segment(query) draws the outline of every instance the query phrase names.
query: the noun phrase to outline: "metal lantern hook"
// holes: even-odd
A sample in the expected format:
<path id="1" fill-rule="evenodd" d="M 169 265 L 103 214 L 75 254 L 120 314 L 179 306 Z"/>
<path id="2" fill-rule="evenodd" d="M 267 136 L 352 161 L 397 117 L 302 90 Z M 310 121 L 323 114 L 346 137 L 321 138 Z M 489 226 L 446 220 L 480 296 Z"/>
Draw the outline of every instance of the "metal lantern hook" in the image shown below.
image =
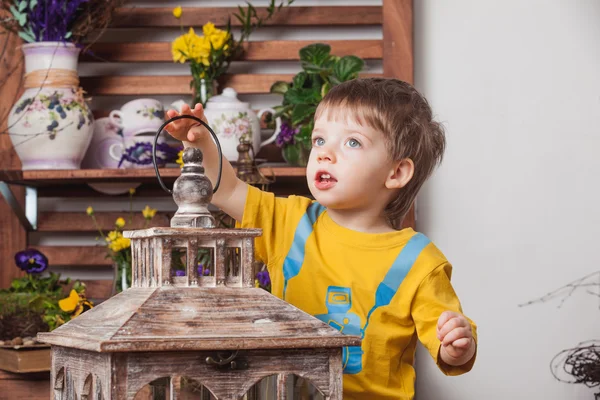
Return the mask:
<path id="1" fill-rule="evenodd" d="M 213 189 L 213 193 L 216 193 L 219 187 L 222 173 L 222 152 L 219 140 L 218 140 L 217 136 L 208 124 L 196 116 L 184 114 L 172 118 L 164 122 L 158 130 L 155 136 L 152 149 L 152 158 L 155 171 L 157 177 L 160 185 L 164 190 L 171 194 L 173 194 L 172 190 L 166 187 L 160 175 L 156 160 L 156 149 L 159 136 L 168 124 L 177 120 L 185 118 L 191 119 L 201 124 L 210 132 L 217 147 L 219 158 L 219 169 L 216 183 Z"/>

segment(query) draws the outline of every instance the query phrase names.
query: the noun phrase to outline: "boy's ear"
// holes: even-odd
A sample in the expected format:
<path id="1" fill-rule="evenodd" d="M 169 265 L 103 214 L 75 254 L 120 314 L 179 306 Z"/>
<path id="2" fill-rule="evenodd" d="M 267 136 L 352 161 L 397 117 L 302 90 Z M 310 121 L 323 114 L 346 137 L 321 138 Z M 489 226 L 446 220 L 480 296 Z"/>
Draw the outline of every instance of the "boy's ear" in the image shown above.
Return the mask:
<path id="1" fill-rule="evenodd" d="M 389 176 L 386 180 L 385 185 L 389 189 L 400 189 L 407 185 L 412 178 L 414 173 L 414 164 L 412 160 L 408 158 L 395 162 L 394 167 Z"/>

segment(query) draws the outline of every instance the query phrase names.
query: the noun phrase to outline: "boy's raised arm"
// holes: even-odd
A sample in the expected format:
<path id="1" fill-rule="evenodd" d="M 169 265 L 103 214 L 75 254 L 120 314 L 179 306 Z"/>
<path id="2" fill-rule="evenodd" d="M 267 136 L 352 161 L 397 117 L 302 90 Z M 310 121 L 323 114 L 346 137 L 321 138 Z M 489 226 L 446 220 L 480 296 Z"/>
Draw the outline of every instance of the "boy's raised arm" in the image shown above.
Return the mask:
<path id="1" fill-rule="evenodd" d="M 203 163 L 206 175 L 215 186 L 219 169 L 219 159 L 218 150 L 211 135 L 205 127 L 190 119 L 181 119 L 169 124 L 166 129 L 171 136 L 182 141 L 185 147 L 197 147 L 203 152 Z M 242 220 L 247 193 L 247 184 L 237 177 L 233 168 L 227 159 L 222 157 L 222 174 L 219 188 L 210 202 L 238 221 Z M 184 105 L 181 110 L 181 114 L 173 110 L 167 111 L 167 117 L 172 118 L 179 115 L 193 115 L 207 122 L 202 105 L 198 103 L 192 111 L 189 106 Z"/>

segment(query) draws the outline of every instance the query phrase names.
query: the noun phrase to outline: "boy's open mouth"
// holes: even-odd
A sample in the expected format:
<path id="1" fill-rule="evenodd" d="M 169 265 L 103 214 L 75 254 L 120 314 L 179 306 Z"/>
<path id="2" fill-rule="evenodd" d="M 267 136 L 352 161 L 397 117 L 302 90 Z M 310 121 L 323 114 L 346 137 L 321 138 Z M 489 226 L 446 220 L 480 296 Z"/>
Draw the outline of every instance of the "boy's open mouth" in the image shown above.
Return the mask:
<path id="1" fill-rule="evenodd" d="M 337 183 L 337 179 L 334 177 L 329 173 L 325 171 L 319 171 L 316 173 L 315 180 L 315 187 L 320 190 L 323 190 L 328 189 L 332 187 Z"/>

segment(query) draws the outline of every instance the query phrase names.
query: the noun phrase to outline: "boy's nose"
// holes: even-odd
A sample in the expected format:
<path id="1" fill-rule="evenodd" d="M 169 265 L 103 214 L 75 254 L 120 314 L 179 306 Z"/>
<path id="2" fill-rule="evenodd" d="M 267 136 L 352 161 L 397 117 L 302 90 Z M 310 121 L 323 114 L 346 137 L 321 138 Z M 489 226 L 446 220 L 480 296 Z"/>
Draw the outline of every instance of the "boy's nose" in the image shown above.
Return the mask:
<path id="1" fill-rule="evenodd" d="M 329 163 L 335 162 L 335 157 L 332 152 L 328 151 L 324 149 L 321 149 L 318 154 L 317 157 L 317 161 L 320 162 L 331 162 Z"/>

